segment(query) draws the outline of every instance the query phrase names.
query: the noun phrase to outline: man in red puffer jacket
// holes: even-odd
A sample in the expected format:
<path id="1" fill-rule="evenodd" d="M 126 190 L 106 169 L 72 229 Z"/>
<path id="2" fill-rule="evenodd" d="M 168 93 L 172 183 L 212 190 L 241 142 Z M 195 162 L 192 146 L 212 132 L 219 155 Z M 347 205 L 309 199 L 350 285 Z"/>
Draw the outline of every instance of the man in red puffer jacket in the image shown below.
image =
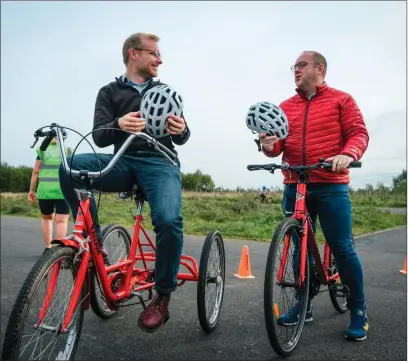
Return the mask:
<path id="1" fill-rule="evenodd" d="M 286 139 L 280 141 L 274 136 L 258 135 L 264 154 L 269 157 L 277 157 L 283 152 L 282 161 L 292 165 L 306 165 L 318 163 L 320 158 L 333 162 L 332 171 L 319 169 L 309 172 L 307 189 L 311 196 L 307 204 L 314 225 L 318 216 L 325 237 L 335 258 L 341 280 L 350 288 L 350 295 L 347 300 L 347 305 L 351 312 L 350 326 L 345 332 L 345 338 L 359 341 L 367 339 L 368 322 L 364 295 L 362 266 L 352 243 L 352 225 L 351 206 L 348 189 L 349 177 L 348 165 L 353 161 L 359 161 L 368 147 L 369 136 L 360 110 L 352 96 L 345 92 L 329 87 L 325 81 L 327 66 L 326 60 L 319 52 L 307 51 L 301 54 L 293 67 L 297 94 L 282 102 L 280 106 L 287 116 L 289 124 L 289 133 Z M 297 178 L 295 174 L 283 171 L 285 187 L 283 206 L 285 212 L 294 212 Z M 279 323 L 286 326 L 296 324 L 300 304 L 296 304 L 289 312 L 280 317 Z M 309 300 L 306 321 L 310 323 L 313 319 L 311 296 Z M 299 242 L 294 241 L 295 245 L 294 258 L 297 257 Z M 309 259 L 313 267 L 314 261 L 310 254 Z"/>

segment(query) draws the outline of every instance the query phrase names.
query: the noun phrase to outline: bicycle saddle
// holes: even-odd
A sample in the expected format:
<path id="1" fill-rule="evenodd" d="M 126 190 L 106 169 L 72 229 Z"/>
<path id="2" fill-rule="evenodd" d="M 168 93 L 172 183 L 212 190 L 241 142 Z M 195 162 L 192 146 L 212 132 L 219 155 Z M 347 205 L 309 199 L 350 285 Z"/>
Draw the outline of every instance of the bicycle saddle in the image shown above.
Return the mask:
<path id="1" fill-rule="evenodd" d="M 138 199 L 145 201 L 147 200 L 146 194 L 145 194 L 144 190 L 135 183 L 133 185 L 131 190 L 123 192 L 119 192 L 118 195 L 120 199 L 126 199 L 132 196 L 132 195 L 136 197 Z"/>

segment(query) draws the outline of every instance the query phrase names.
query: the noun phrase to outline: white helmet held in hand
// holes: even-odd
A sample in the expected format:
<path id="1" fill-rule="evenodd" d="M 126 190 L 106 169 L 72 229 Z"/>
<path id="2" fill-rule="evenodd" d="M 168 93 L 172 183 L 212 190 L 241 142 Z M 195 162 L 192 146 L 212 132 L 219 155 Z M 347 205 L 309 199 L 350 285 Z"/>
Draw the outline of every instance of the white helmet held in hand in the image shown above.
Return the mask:
<path id="1" fill-rule="evenodd" d="M 184 106 L 182 97 L 173 89 L 167 85 L 158 85 L 148 90 L 145 94 L 141 102 L 140 110 L 141 118 L 145 119 L 146 123 L 146 132 L 151 136 L 155 138 L 160 138 L 167 135 L 166 128 L 166 124 L 168 117 L 172 114 L 180 117 Z"/>
<path id="2" fill-rule="evenodd" d="M 268 135 L 274 135 L 281 140 L 285 139 L 288 135 L 289 129 L 288 120 L 285 114 L 281 108 L 269 102 L 263 101 L 255 104 L 249 108 L 246 118 L 246 123 L 248 128 L 257 133 L 265 133 Z"/>

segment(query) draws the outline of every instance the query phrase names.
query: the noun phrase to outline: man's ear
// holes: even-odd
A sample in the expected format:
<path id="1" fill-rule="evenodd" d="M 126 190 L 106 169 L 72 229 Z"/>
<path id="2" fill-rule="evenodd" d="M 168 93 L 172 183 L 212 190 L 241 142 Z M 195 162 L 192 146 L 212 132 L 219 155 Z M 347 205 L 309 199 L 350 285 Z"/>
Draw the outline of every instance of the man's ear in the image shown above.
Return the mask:
<path id="1" fill-rule="evenodd" d="M 323 76 L 325 75 L 325 70 L 326 70 L 324 66 L 324 64 L 319 64 L 318 68 L 319 68 L 320 71 Z"/>

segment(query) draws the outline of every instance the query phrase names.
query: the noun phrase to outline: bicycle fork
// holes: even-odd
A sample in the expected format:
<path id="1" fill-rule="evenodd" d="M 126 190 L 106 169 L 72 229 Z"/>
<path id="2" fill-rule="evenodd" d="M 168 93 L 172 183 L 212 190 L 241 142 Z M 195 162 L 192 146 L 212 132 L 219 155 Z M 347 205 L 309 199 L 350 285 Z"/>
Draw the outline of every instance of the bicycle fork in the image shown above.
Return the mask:
<path id="1" fill-rule="evenodd" d="M 46 293 L 40 312 L 39 319 L 33 328 L 41 328 L 47 331 L 56 332 L 63 334 L 69 332 L 69 326 L 76 309 L 86 276 L 87 276 L 91 250 L 90 251 L 89 241 L 85 240 L 83 234 L 84 223 L 89 229 L 89 225 L 84 216 L 89 208 L 89 201 L 85 201 L 82 198 L 81 206 L 78 212 L 72 236 L 66 238 L 66 240 L 73 241 L 79 245 L 78 251 L 75 255 L 73 262 L 73 269 L 76 262 L 80 262 L 79 270 L 75 273 L 76 275 L 73 289 L 69 304 L 62 323 L 59 330 L 55 327 L 49 327 L 45 325 L 41 325 L 45 318 L 53 296 L 62 264 L 61 260 L 52 266 L 51 275 L 47 288 Z M 90 235 L 91 241 L 98 241 L 95 232 L 88 232 Z M 89 290 L 89 283 L 88 285 L 87 290 Z"/>
<path id="2" fill-rule="evenodd" d="M 311 237 L 309 226 L 310 226 L 306 217 L 301 217 L 303 218 L 299 220 L 302 224 L 302 231 L 298 234 L 299 238 L 299 271 L 296 283 L 290 283 L 283 281 L 283 274 L 286 267 L 286 264 L 289 251 L 289 247 L 292 240 L 291 238 L 292 234 L 290 233 L 285 235 L 285 238 L 281 260 L 278 273 L 278 284 L 284 286 L 298 287 L 301 288 L 305 280 L 306 276 L 306 257 L 308 257 L 308 240 L 310 235 Z"/>
<path id="3" fill-rule="evenodd" d="M 80 266 L 75 281 L 73 293 L 63 322 L 61 328 L 61 333 L 68 333 L 68 326 L 70 323 L 80 296 L 87 271 L 90 255 L 89 246 L 86 252 L 83 253 Z"/>
<path id="4" fill-rule="evenodd" d="M 69 326 L 76 310 L 87 272 L 90 255 L 89 248 L 88 251 L 83 252 L 78 271 L 75 280 L 74 285 L 67 310 L 65 314 L 64 319 L 58 330 L 57 327 L 50 327 L 46 325 L 41 325 L 47 314 L 56 286 L 62 264 L 61 260 L 52 266 L 51 275 L 48 284 L 45 297 L 41 308 L 38 321 L 34 326 L 35 329 L 41 328 L 47 331 L 64 334 L 69 332 Z"/>

